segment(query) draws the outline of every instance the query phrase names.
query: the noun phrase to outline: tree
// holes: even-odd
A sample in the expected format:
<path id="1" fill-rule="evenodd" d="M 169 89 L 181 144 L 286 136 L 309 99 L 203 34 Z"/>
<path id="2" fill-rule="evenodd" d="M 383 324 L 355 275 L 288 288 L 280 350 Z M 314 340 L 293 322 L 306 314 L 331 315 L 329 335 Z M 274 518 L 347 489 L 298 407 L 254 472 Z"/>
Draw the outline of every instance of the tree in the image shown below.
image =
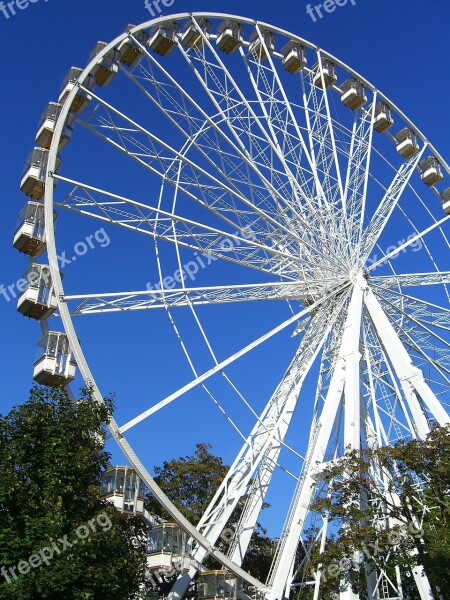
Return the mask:
<path id="1" fill-rule="evenodd" d="M 0 418 L 0 561 L 0 599 L 34 600 L 39 599 L 93 600 L 134 598 L 144 579 L 146 562 L 144 537 L 147 527 L 138 519 L 123 520 L 112 505 L 99 498 L 100 479 L 109 457 L 103 450 L 105 434 L 103 425 L 110 419 L 113 408 L 111 400 L 98 404 L 86 389 L 82 391 L 78 402 L 72 402 L 63 389 L 34 387 L 27 402 Z"/>
<path id="2" fill-rule="evenodd" d="M 450 597 L 450 426 L 442 427 L 435 425 L 425 440 L 402 441 L 392 447 L 349 452 L 325 471 L 324 480 L 329 486 L 330 492 L 315 502 L 314 509 L 328 519 L 335 534 L 330 537 L 322 554 L 314 547 L 310 568 L 314 571 L 319 568 L 324 575 L 323 593 L 337 593 L 342 578 L 348 577 L 354 590 L 363 597 L 366 584 L 366 569 L 377 571 L 382 567 L 395 581 L 395 567 L 399 566 L 403 573 L 409 573 L 418 565 L 422 565 L 433 587 L 446 597 Z M 418 598 L 412 577 L 404 579 L 404 598 Z"/>
<path id="3" fill-rule="evenodd" d="M 179 458 L 164 462 L 162 467 L 155 467 L 155 481 L 170 499 L 190 522 L 194 524 L 198 523 L 228 471 L 229 467 L 223 464 L 222 458 L 210 454 L 211 444 L 198 443 L 194 455 Z M 265 580 L 268 574 L 273 557 L 274 549 L 274 542 L 268 538 L 264 529 L 258 523 L 258 527 L 254 534 L 243 563 L 243 568 L 260 580 Z M 170 518 L 156 500 L 150 494 L 147 504 L 147 510 L 162 521 Z M 234 523 L 238 520 L 242 503 L 229 519 L 228 530 L 232 531 Z M 225 553 L 230 541 L 229 536 L 224 536 L 218 542 L 219 548 Z M 209 559 L 208 568 L 221 568 L 219 564 Z"/>
<path id="4" fill-rule="evenodd" d="M 192 523 L 197 524 L 217 489 L 228 471 L 228 467 L 223 464 L 223 460 L 209 452 L 211 445 L 198 443 L 193 456 L 182 457 L 164 462 L 162 467 L 154 467 L 154 480 L 174 503 L 183 515 Z M 150 495 L 148 499 L 148 511 L 157 518 L 167 521 L 171 519 L 158 502 Z"/>

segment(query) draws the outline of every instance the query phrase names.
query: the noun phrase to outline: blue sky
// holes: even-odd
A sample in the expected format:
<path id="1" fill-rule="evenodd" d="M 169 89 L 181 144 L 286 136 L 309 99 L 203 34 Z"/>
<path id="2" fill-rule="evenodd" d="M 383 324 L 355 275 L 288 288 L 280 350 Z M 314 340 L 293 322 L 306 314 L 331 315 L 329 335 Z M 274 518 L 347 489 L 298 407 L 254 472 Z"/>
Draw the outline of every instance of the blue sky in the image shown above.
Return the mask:
<path id="1" fill-rule="evenodd" d="M 359 72 L 395 102 L 422 131 L 448 161 L 450 157 L 448 96 L 450 91 L 448 32 L 450 5 L 446 0 L 355 0 L 314 22 L 307 14 L 305 0 L 249 0 L 242 2 L 231 0 L 188 1 L 177 0 L 164 13 L 205 10 L 238 14 L 264 21 L 293 32 L 325 49 Z M 27 260 L 11 247 L 17 214 L 26 200 L 18 189 L 23 162 L 32 147 L 38 118 L 47 102 L 56 98 L 62 78 L 70 66 L 85 66 L 89 52 L 97 40 L 109 41 L 121 33 L 127 24 L 143 22 L 151 18 L 142 0 L 123 1 L 77 0 L 39 0 L 8 18 L 0 11 L 0 43 L 2 54 L 3 109 L 1 115 L 3 201 L 0 208 L 1 284 L 9 286 L 21 277 L 27 266 Z M 109 315 L 103 319 L 80 324 L 79 336 L 83 341 L 103 393 L 116 393 L 117 405 L 127 406 L 146 389 L 137 405 L 148 406 L 176 389 L 175 382 L 189 381 L 189 371 L 172 345 L 173 330 L 165 318 L 149 324 L 148 315 L 123 316 Z M 188 427 L 191 435 L 185 436 L 185 421 L 179 405 L 170 408 L 164 416 L 157 415 L 151 425 L 132 436 L 139 453 L 150 468 L 161 461 L 193 450 L 193 440 L 214 443 L 215 450 L 229 461 L 233 458 L 226 438 L 220 435 L 220 422 L 205 409 L 198 394 L 194 393 L 183 402 L 191 401 L 194 418 Z M 15 303 L 0 295 L 2 376 L 0 382 L 0 411 L 4 412 L 25 400 L 32 381 L 31 377 L 39 326 L 16 313 Z M 145 245 L 129 246 L 128 235 L 116 230 L 108 233 L 108 244 L 99 236 L 95 249 L 77 262 L 66 267 L 68 286 L 93 292 L 96 276 L 92 261 L 109 277 L 112 292 L 117 278 L 121 291 L 126 284 L 144 287 L 153 275 L 143 275 L 145 263 Z M 220 356 L 225 357 L 235 346 L 233 328 L 247 325 L 253 330 L 248 340 L 276 325 L 279 316 L 275 309 L 262 324 L 258 313 L 244 308 L 237 313 L 227 306 L 221 315 L 232 326 L 222 327 Z M 270 347 L 255 358 L 262 366 L 271 361 L 275 372 L 268 373 L 264 388 L 254 379 L 247 392 L 256 396 L 274 387 L 277 376 L 287 364 L 271 354 Z M 76 220 L 79 229 L 64 230 L 61 249 L 70 248 L 99 229 L 99 224 Z M 251 364 L 244 361 L 229 372 L 240 377 Z M 246 427 L 251 423 L 236 409 L 236 415 Z M 217 322 L 215 314 L 205 314 L 204 319 Z M 173 371 L 168 378 L 164 367 L 173 364 Z M 292 350 L 296 344 L 288 337 L 286 342 Z M 125 410 L 120 416 L 131 418 L 132 413 Z M 122 183 L 126 190 L 129 180 L 123 178 Z"/>

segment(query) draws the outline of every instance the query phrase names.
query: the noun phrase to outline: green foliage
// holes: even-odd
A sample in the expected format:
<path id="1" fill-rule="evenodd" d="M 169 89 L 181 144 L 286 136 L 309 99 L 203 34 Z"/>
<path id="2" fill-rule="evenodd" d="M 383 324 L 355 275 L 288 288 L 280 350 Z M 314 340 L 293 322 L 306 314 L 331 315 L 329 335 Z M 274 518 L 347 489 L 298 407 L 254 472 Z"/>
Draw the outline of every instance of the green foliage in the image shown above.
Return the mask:
<path id="1" fill-rule="evenodd" d="M 316 500 L 313 508 L 329 519 L 331 529 L 338 533 L 328 540 L 324 553 L 320 554 L 316 544 L 312 553 L 311 572 L 321 567 L 324 574 L 323 594 L 338 593 L 342 577 L 346 577 L 363 599 L 366 586 L 366 570 L 378 572 L 381 566 L 395 581 L 395 567 L 399 566 L 403 574 L 410 573 L 415 566 L 422 565 L 432 585 L 446 594 L 450 594 L 450 426 L 443 428 L 435 425 L 425 440 L 402 441 L 394 447 L 350 452 L 326 470 L 324 477 L 326 483 L 332 483 L 329 494 Z M 418 597 L 411 577 L 404 579 L 404 596 L 412 599 Z M 311 531 L 311 539 L 317 532 Z"/>
<path id="2" fill-rule="evenodd" d="M 200 519 L 217 489 L 228 471 L 228 467 L 224 465 L 222 459 L 208 452 L 211 446 L 207 444 L 197 444 L 194 455 L 179 458 L 164 462 L 162 467 L 155 467 L 155 482 L 176 505 L 179 510 L 191 523 L 196 524 Z M 163 521 L 171 520 L 157 501 L 150 495 L 147 502 L 147 510 L 153 515 Z"/>
<path id="3" fill-rule="evenodd" d="M 4 567 L 0 579 L 0 599 L 34 600 L 41 599 L 61 600 L 114 599 L 133 598 L 144 578 L 145 564 L 145 544 L 139 541 L 145 532 L 143 525 L 138 519 L 121 520 L 115 508 L 99 498 L 99 485 L 102 472 L 109 458 L 103 449 L 105 424 L 110 419 L 113 407 L 110 399 L 103 404 L 96 403 L 87 390 L 82 390 L 80 399 L 74 404 L 62 389 L 34 387 L 27 402 L 0 419 L 0 566 Z M 19 574 L 17 566 L 22 561 L 33 562 L 28 573 Z M 45 563 L 42 558 L 53 553 Z M 29 561 L 32 555 L 39 557 Z"/>
<path id="4" fill-rule="evenodd" d="M 198 523 L 220 485 L 228 472 L 229 467 L 223 464 L 223 460 L 210 452 L 211 444 L 197 444 L 194 455 L 179 458 L 164 462 L 162 467 L 155 467 L 155 481 L 189 521 L 194 524 Z M 264 580 L 267 576 L 273 558 L 274 544 L 266 535 L 266 531 L 258 525 L 243 563 L 243 568 L 260 580 Z M 162 521 L 170 519 L 156 500 L 150 495 L 146 503 L 147 510 Z M 242 504 L 240 504 L 231 517 L 228 526 L 232 531 L 234 523 L 238 520 Z M 218 547 L 225 553 L 229 544 L 226 540 L 218 540 Z M 219 564 L 212 560 L 208 560 L 207 566 L 212 569 L 221 568 Z"/>
<path id="5" fill-rule="evenodd" d="M 243 562 L 243 568 L 262 582 L 266 581 L 273 560 L 276 547 L 275 542 L 266 535 L 266 530 L 259 526 L 255 533 L 254 533 L 247 552 Z"/>

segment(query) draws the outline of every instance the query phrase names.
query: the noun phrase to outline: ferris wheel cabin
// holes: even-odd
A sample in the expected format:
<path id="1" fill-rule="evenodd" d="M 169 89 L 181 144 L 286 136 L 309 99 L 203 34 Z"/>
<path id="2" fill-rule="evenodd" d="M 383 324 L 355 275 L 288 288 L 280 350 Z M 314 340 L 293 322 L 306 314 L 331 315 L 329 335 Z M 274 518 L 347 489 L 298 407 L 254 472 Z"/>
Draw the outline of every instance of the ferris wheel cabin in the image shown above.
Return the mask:
<path id="1" fill-rule="evenodd" d="M 362 107 L 367 101 L 367 96 L 365 92 L 365 87 L 362 82 L 354 78 L 350 78 L 342 83 L 341 88 L 342 92 L 341 99 L 342 103 L 350 109 L 352 110 L 356 110 Z"/>
<path id="2" fill-rule="evenodd" d="M 170 21 L 153 29 L 151 38 L 148 43 L 150 49 L 160 56 L 169 56 L 177 46 L 177 34 L 179 31 L 179 25 L 174 21 Z"/>
<path id="3" fill-rule="evenodd" d="M 51 280 L 50 269 L 48 265 L 32 264 L 24 274 L 23 278 L 28 284 L 19 297 L 17 307 L 18 312 L 25 316 L 38 320 L 46 319 L 57 309 L 57 301 Z"/>
<path id="4" fill-rule="evenodd" d="M 417 139 L 416 133 L 412 130 L 408 128 L 404 128 L 395 135 L 396 145 L 397 152 L 404 158 L 408 158 L 415 154 L 419 151 L 419 145 Z"/>
<path id="5" fill-rule="evenodd" d="M 307 63 L 305 47 L 301 44 L 292 40 L 285 45 L 281 51 L 283 56 L 282 65 L 286 71 L 292 74 L 297 74 L 305 67 Z"/>
<path id="6" fill-rule="evenodd" d="M 381 133 L 387 130 L 394 125 L 394 121 L 391 109 L 389 105 L 383 102 L 377 102 L 375 109 L 374 128 L 377 132 Z"/>
<path id="7" fill-rule="evenodd" d="M 72 67 L 64 78 L 60 91 L 58 103 L 63 104 L 74 87 L 77 86 L 77 82 L 83 71 L 81 68 L 76 67 Z M 70 111 L 78 115 L 82 114 L 89 104 L 92 98 L 87 92 L 78 87 L 78 89 L 71 106 Z M 90 91 L 92 91 L 96 84 L 95 80 L 90 74 L 82 85 Z"/>
<path id="8" fill-rule="evenodd" d="M 189 48 L 202 48 L 204 41 L 204 34 L 207 38 L 211 32 L 212 22 L 205 18 L 201 18 L 196 21 L 192 19 L 186 21 L 181 39 L 183 45 Z"/>
<path id="9" fill-rule="evenodd" d="M 76 364 L 73 358 L 68 339 L 66 334 L 61 332 L 48 332 L 38 343 L 40 358 L 35 362 L 33 378 L 39 384 L 50 386 L 66 385 L 75 379 L 76 368 Z"/>
<path id="10" fill-rule="evenodd" d="M 60 113 L 62 108 L 62 104 L 55 102 L 50 102 L 46 107 L 43 112 L 40 119 L 35 140 L 37 145 L 42 148 L 49 149 L 52 141 L 56 122 Z M 61 135 L 58 147 L 58 152 L 64 148 L 70 140 L 73 132 L 73 122 L 76 116 L 75 113 L 69 112 L 68 116 Z"/>
<path id="11" fill-rule="evenodd" d="M 232 600 L 237 600 L 241 595 L 243 591 L 243 582 L 231 573 L 225 570 L 217 570 L 213 571 L 207 571 L 199 574 L 198 579 L 198 600 L 217 600 L 221 599 Z"/>
<path id="12" fill-rule="evenodd" d="M 335 84 L 337 80 L 336 67 L 334 63 L 330 60 L 322 57 L 321 64 L 322 68 L 320 68 L 320 64 L 316 63 L 313 67 L 314 73 L 314 84 L 322 90 L 324 85 L 327 89 L 331 87 Z"/>
<path id="13" fill-rule="evenodd" d="M 228 19 L 221 22 L 217 29 L 218 36 L 216 42 L 218 48 L 228 54 L 232 54 L 238 50 L 243 44 L 243 34 L 242 36 L 243 28 L 239 22 L 229 19 Z"/>
<path id="14" fill-rule="evenodd" d="M 105 87 L 109 85 L 118 73 L 118 61 L 120 57 L 119 51 L 115 48 L 113 48 L 98 61 L 94 66 L 90 74 L 93 76 L 97 84 L 101 87 Z M 99 40 L 92 50 L 89 56 L 89 61 L 93 60 L 108 44 Z"/>
<path id="15" fill-rule="evenodd" d="M 48 159 L 49 150 L 38 147 L 35 147 L 26 159 L 23 174 L 20 185 L 21 191 L 26 195 L 36 199 L 42 199 L 45 193 L 45 181 Z M 56 166 L 55 171 L 58 172 L 62 164 L 62 160 L 58 155 L 56 162 Z M 56 181 L 54 178 L 53 183 L 54 189 L 56 186 Z"/>
<path id="16" fill-rule="evenodd" d="M 15 232 L 13 242 L 13 247 L 17 250 L 30 256 L 35 257 L 39 256 L 46 250 L 45 233 L 44 204 L 36 201 L 29 201 L 22 209 L 19 214 L 19 223 Z M 53 216 L 54 221 L 58 218 L 55 210 Z"/>
<path id="17" fill-rule="evenodd" d="M 110 501 L 121 514 L 125 516 L 144 516 L 145 511 L 144 507 L 145 493 L 146 489 L 144 484 L 134 469 L 130 467 L 118 467 L 109 468 L 103 475 L 101 485 L 101 497 Z"/>
<path id="18" fill-rule="evenodd" d="M 254 31 L 250 37 L 249 53 L 253 55 L 258 60 L 262 62 L 267 59 L 269 55 L 273 53 L 275 49 L 275 34 L 267 28 L 262 28 L 259 30 Z"/>
<path id="19" fill-rule="evenodd" d="M 140 31 L 133 34 L 133 36 L 127 39 L 118 47 L 119 55 L 119 61 L 131 68 L 134 68 L 141 60 L 144 56 L 144 52 L 141 48 L 140 45 L 145 47 L 150 39 L 150 35 L 145 31 Z M 134 28 L 136 25 L 129 24 L 125 30 L 127 32 Z"/>
<path id="20" fill-rule="evenodd" d="M 450 187 L 449 187 L 441 193 L 441 198 L 443 210 L 448 214 L 450 214 Z"/>
<path id="21" fill-rule="evenodd" d="M 170 569 L 175 567 L 181 571 L 188 571 L 190 566 L 189 553 L 189 547 L 187 544 L 187 535 L 178 525 L 171 523 L 164 523 L 151 528 L 148 535 L 147 552 L 147 567 L 152 570 L 165 568 Z"/>
<path id="22" fill-rule="evenodd" d="M 430 156 L 422 160 L 419 164 L 419 169 L 422 181 L 429 186 L 433 186 L 438 183 L 443 179 L 443 175 L 441 166 L 438 160 L 434 156 Z"/>

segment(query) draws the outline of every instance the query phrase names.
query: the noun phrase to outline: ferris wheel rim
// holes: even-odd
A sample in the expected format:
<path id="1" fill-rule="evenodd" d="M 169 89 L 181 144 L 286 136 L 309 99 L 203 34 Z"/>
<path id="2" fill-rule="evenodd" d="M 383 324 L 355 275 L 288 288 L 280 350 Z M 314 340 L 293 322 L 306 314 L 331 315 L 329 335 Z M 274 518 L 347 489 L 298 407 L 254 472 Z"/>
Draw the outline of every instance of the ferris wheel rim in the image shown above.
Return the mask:
<path id="1" fill-rule="evenodd" d="M 391 107 L 417 135 L 436 157 L 450 176 L 450 165 L 442 156 L 433 144 L 429 141 L 425 135 L 392 100 L 358 72 L 335 56 L 322 48 L 305 39 L 289 31 L 259 20 L 228 13 L 204 12 L 184 12 L 169 15 L 161 16 L 142 23 L 119 35 L 106 45 L 86 66 L 78 78 L 77 82 L 83 84 L 98 60 L 106 55 L 113 49 L 132 35 L 146 29 L 172 21 L 190 18 L 203 18 L 232 19 L 247 25 L 257 25 L 263 28 L 267 28 L 276 33 L 291 39 L 321 54 L 326 58 L 331 60 L 361 82 L 373 92 L 376 92 L 379 98 Z M 58 120 L 64 121 L 67 116 L 71 104 L 69 97 L 72 101 L 76 92 L 70 94 L 65 101 Z M 54 164 L 49 163 L 49 167 L 54 170 Z"/>
<path id="2" fill-rule="evenodd" d="M 49 153 L 49 158 L 46 177 L 45 204 L 46 231 L 49 261 L 52 279 L 58 299 L 60 315 L 72 349 L 74 353 L 83 378 L 92 389 L 97 400 L 103 401 L 100 391 L 96 384 L 76 335 L 69 309 L 65 303 L 60 301 L 65 296 L 57 262 L 56 245 L 52 215 L 54 208 L 52 179 L 57 157 L 58 144 L 68 112 L 77 91 L 75 86 L 66 99 L 55 127 L 55 131 Z M 380 98 L 386 101 L 394 111 L 402 117 L 405 122 L 411 126 L 424 143 L 440 161 L 442 166 L 450 175 L 450 168 L 440 155 L 417 128 L 413 124 L 395 105 L 355 71 L 331 55 L 323 51 L 300 37 L 265 23 L 233 15 L 210 12 L 206 13 L 184 13 L 156 18 L 133 28 L 128 32 L 120 35 L 107 45 L 87 66 L 77 81 L 82 84 L 98 60 L 130 36 L 142 30 L 171 20 L 184 19 L 189 17 L 234 18 L 244 23 L 254 25 L 256 23 L 262 27 L 268 27 L 276 33 L 280 33 L 299 42 L 330 59 L 367 85 L 371 90 L 378 93 Z M 111 433 L 122 450 L 148 487 L 157 493 L 161 491 L 157 486 L 133 451 L 121 432 L 116 422 L 112 419 L 110 429 Z M 226 557 L 218 555 L 216 550 L 209 545 L 208 541 L 199 534 L 194 534 L 192 526 L 188 528 L 189 522 L 179 518 L 181 513 L 172 515 L 182 528 L 186 530 L 196 539 L 198 543 L 206 548 L 233 572 L 252 584 L 264 589 L 262 584 L 228 561 L 222 561 Z M 168 498 L 162 495 L 164 502 L 168 502 Z M 171 506 L 167 503 L 166 508 Z"/>

